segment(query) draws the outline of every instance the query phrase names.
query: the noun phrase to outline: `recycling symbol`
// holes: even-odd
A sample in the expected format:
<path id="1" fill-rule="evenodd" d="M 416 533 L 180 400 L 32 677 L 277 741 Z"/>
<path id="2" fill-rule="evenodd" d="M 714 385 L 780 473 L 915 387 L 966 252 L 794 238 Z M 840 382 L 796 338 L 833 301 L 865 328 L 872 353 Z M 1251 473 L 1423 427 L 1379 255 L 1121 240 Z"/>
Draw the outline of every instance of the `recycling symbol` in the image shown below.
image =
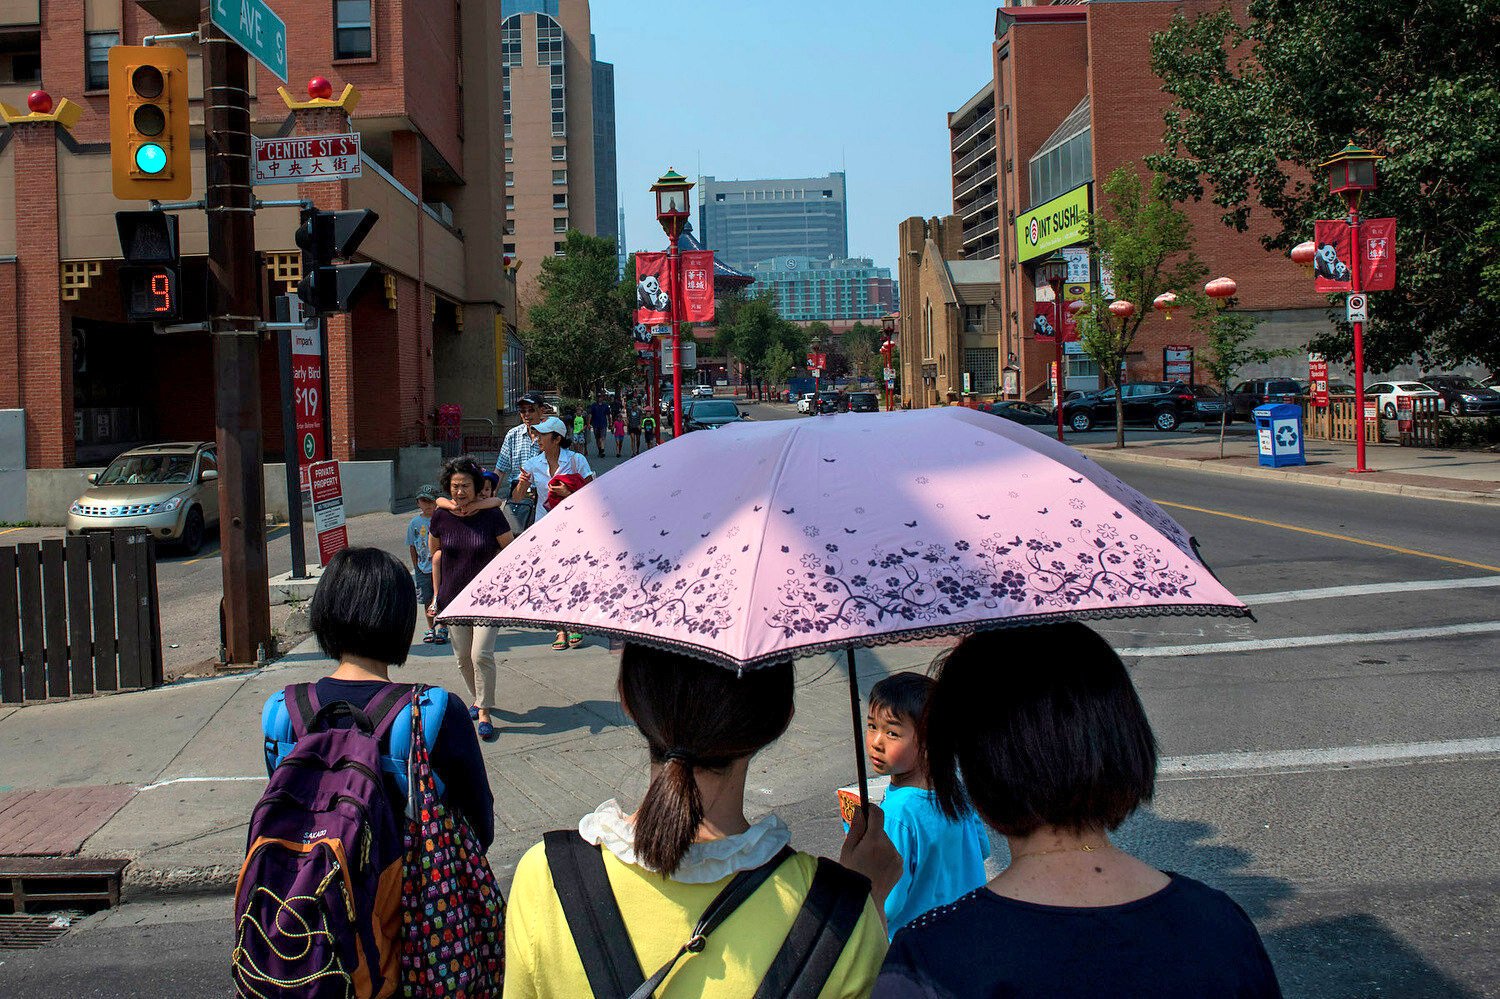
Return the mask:
<path id="1" fill-rule="evenodd" d="M 1298 439 L 1298 435 L 1294 427 L 1290 425 L 1284 425 L 1277 429 L 1276 435 L 1277 443 L 1284 448 L 1290 448 L 1296 446 Z"/>

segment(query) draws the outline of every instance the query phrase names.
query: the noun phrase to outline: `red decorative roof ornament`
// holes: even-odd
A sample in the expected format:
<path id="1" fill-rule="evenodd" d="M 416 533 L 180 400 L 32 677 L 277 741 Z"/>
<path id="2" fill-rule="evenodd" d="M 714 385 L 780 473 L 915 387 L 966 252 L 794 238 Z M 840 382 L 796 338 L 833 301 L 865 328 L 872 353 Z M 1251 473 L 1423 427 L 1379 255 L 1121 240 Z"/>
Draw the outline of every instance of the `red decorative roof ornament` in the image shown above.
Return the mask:
<path id="1" fill-rule="evenodd" d="M 1174 292 L 1169 291 L 1161 294 L 1156 297 L 1153 302 L 1153 308 L 1162 314 L 1165 320 L 1170 321 L 1172 317 L 1171 312 L 1177 305 L 1177 297 Z"/>
<path id="2" fill-rule="evenodd" d="M 38 114 L 49 114 L 53 109 L 53 100 L 48 92 L 44 90 L 35 90 L 28 95 L 27 104 L 29 111 Z"/>
<path id="3" fill-rule="evenodd" d="M 331 99 L 333 94 L 333 88 L 331 83 L 326 77 L 316 76 L 309 80 L 307 87 L 309 97 L 313 99 Z"/>
<path id="4" fill-rule="evenodd" d="M 1110 312 L 1115 316 L 1123 320 L 1131 317 L 1136 313 L 1136 308 L 1134 304 L 1126 300 L 1121 299 L 1113 302 L 1108 307 Z"/>
<path id="5" fill-rule="evenodd" d="M 1237 282 L 1227 277 L 1219 277 L 1208 282 L 1204 287 L 1205 293 L 1212 298 L 1225 299 L 1235 295 L 1238 289 Z"/>

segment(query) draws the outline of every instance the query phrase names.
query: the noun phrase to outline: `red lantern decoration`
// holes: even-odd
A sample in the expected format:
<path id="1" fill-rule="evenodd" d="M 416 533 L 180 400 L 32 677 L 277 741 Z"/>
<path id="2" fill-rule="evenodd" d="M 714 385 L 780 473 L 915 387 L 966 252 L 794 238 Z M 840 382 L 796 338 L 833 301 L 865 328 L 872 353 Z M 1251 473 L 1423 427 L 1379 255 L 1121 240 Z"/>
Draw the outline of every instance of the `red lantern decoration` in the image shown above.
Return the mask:
<path id="1" fill-rule="evenodd" d="M 1208 282 L 1204 287 L 1205 293 L 1212 298 L 1221 299 L 1226 299 L 1236 294 L 1238 288 L 1237 284 L 1233 279 L 1226 277 L 1219 277 Z"/>
<path id="2" fill-rule="evenodd" d="M 326 78 L 321 76 L 315 76 L 309 80 L 307 87 L 309 97 L 313 99 L 331 99 L 333 91 L 332 83 Z"/>
<path id="3" fill-rule="evenodd" d="M 1313 267 L 1316 250 L 1315 241 L 1309 240 L 1298 244 L 1290 250 L 1289 256 L 1293 262 L 1310 269 Z"/>
<path id="4" fill-rule="evenodd" d="M 1134 304 L 1126 300 L 1121 299 L 1113 302 L 1108 306 L 1109 310 L 1113 315 L 1122 320 L 1128 319 L 1134 315 L 1136 311 Z"/>
<path id="5" fill-rule="evenodd" d="M 1162 314 L 1165 320 L 1170 321 L 1172 317 L 1171 312 L 1176 307 L 1177 297 L 1173 292 L 1168 291 L 1161 294 L 1156 297 L 1153 302 L 1153 308 Z"/>
<path id="6" fill-rule="evenodd" d="M 1076 317 L 1088 312 L 1091 308 L 1090 304 L 1087 300 L 1079 299 L 1069 303 L 1067 307 L 1069 313 Z"/>
<path id="7" fill-rule="evenodd" d="M 49 114 L 53 109 L 53 101 L 49 93 L 43 90 L 38 90 L 30 93 L 27 100 L 28 109 L 32 112 L 38 114 Z"/>

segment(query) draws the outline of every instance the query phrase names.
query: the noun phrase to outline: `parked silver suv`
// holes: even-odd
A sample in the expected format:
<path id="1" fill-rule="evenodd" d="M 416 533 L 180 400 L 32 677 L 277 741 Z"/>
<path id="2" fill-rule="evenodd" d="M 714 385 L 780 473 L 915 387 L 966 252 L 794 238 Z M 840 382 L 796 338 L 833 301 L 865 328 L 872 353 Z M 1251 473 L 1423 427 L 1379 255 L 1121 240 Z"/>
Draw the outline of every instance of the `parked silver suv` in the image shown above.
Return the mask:
<path id="1" fill-rule="evenodd" d="M 201 548 L 207 529 L 218 522 L 219 510 L 217 479 L 216 445 L 208 442 L 184 442 L 142 446 L 121 454 L 102 472 L 89 475 L 90 488 L 72 504 L 65 522 L 68 535 L 123 528 L 140 528 L 148 531 L 161 542 L 176 542 L 183 550 L 194 554 Z"/>

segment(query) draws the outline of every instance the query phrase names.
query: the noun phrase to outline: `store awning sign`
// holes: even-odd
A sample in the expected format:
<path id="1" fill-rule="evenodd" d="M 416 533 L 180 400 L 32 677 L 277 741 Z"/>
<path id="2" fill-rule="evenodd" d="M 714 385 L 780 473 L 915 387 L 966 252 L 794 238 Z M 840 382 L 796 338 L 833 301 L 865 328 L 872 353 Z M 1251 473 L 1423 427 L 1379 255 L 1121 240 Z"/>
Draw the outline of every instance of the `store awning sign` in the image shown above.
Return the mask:
<path id="1" fill-rule="evenodd" d="M 1017 217 L 1016 234 L 1019 261 L 1024 262 L 1083 241 L 1089 210 L 1089 184 L 1084 184 Z"/>

